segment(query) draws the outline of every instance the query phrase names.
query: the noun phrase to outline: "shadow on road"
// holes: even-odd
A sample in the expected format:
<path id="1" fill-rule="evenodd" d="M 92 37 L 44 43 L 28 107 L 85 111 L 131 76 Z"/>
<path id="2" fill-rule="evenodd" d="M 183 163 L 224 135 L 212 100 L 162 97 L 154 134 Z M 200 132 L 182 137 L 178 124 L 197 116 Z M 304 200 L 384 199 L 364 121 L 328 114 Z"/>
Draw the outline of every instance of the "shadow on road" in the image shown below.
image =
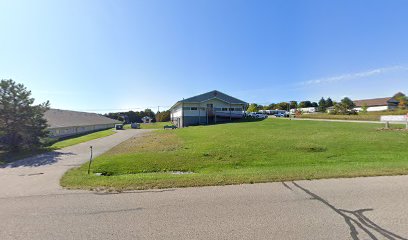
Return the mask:
<path id="1" fill-rule="evenodd" d="M 337 208 L 321 197 L 305 188 L 294 182 L 291 183 L 295 186 L 310 196 L 314 199 L 324 204 L 338 214 L 344 218 L 344 220 L 349 227 L 351 237 L 355 240 L 359 240 L 359 231 L 365 232 L 371 239 L 379 239 L 375 236 L 380 234 L 381 239 L 398 240 L 408 240 L 408 238 L 405 238 L 385 229 L 374 222 L 364 215 L 364 212 L 373 211 L 373 209 L 361 209 L 353 211 L 341 209 Z M 291 189 L 287 184 L 283 183 L 285 187 Z M 355 219 L 346 214 L 354 215 Z"/>
<path id="2" fill-rule="evenodd" d="M 41 154 L 37 156 L 31 157 L 13 162 L 0 165 L 0 168 L 6 168 L 27 167 L 37 167 L 45 165 L 49 165 L 58 162 L 58 160 L 63 156 L 70 155 L 74 155 L 75 154 L 71 153 L 51 152 Z"/>

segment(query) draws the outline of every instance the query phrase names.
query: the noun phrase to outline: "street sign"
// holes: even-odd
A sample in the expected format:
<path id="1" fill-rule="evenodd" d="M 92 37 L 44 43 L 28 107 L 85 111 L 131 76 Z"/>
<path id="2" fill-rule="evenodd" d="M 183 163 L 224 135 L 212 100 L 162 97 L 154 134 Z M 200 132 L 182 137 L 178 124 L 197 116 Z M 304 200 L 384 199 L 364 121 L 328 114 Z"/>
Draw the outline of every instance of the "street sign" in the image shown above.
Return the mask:
<path id="1" fill-rule="evenodd" d="M 384 122 L 398 122 L 405 123 L 407 120 L 407 116 L 405 115 L 388 115 L 386 116 L 381 116 L 381 121 Z"/>
<path id="2" fill-rule="evenodd" d="M 406 125 L 406 129 L 408 129 L 408 114 L 406 115 L 393 115 L 381 116 L 381 122 L 385 122 L 385 128 L 389 129 L 389 124 L 390 122 L 397 123 L 405 123 Z"/>

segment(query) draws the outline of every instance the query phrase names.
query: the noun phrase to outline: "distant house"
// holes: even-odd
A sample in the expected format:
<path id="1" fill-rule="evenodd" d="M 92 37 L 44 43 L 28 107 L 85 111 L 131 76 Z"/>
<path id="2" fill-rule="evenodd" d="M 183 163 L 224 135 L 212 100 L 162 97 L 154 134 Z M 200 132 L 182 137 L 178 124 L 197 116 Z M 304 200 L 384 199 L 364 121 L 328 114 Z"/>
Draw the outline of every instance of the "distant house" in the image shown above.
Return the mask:
<path id="1" fill-rule="evenodd" d="M 152 118 L 148 116 L 144 116 L 141 120 L 144 122 L 142 123 L 151 123 L 153 119 Z"/>
<path id="2" fill-rule="evenodd" d="M 357 100 L 353 101 L 355 105 L 355 106 L 354 110 L 358 111 L 362 111 L 364 107 L 367 107 L 367 112 L 382 111 L 395 109 L 398 107 L 399 101 L 395 99 L 395 96 L 398 96 L 403 93 L 397 93 L 394 97 L 382 98 L 369 99 L 361 100 Z"/>
<path id="3" fill-rule="evenodd" d="M 326 111 L 327 113 L 331 113 L 335 111 L 335 107 L 333 106 L 329 107 L 327 107 Z"/>
<path id="4" fill-rule="evenodd" d="M 171 120 L 178 128 L 194 125 L 202 125 L 225 122 L 235 119 L 243 118 L 245 110 L 248 104 L 248 103 L 218 91 L 214 90 L 206 93 L 189 98 L 181 100 L 176 103 L 170 108 L 171 116 Z"/>
<path id="5" fill-rule="evenodd" d="M 117 124 L 121 123 L 120 121 L 114 120 L 95 113 L 80 112 L 74 111 L 63 110 L 55 109 L 51 109 L 45 112 L 44 116 L 47 121 L 49 126 L 48 128 L 51 137 L 63 137 L 75 135 L 93 131 L 106 129 L 113 128 Z"/>

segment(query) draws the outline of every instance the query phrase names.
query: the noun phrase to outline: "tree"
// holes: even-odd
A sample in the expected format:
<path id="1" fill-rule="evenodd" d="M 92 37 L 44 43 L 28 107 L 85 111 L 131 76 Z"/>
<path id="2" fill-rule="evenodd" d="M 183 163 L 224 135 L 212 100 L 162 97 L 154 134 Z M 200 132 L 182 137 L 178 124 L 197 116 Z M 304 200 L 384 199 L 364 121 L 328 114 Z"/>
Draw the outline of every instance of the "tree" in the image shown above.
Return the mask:
<path id="1" fill-rule="evenodd" d="M 253 103 L 251 104 L 250 104 L 247 110 L 247 112 L 258 112 L 258 105 L 254 103 Z"/>
<path id="2" fill-rule="evenodd" d="M 350 98 L 346 97 L 341 100 L 341 104 L 344 105 L 345 108 L 349 110 L 353 109 L 355 106 L 354 102 L 350 99 Z"/>
<path id="3" fill-rule="evenodd" d="M 320 113 L 321 112 L 325 112 L 327 107 L 327 103 L 325 99 L 322 97 L 319 102 L 318 105 Z"/>
<path id="4" fill-rule="evenodd" d="M 312 107 L 312 103 L 309 101 L 303 101 L 299 103 L 298 107 L 301 108 L 305 108 Z"/>
<path id="5" fill-rule="evenodd" d="M 356 114 L 356 110 L 355 112 L 353 109 L 355 106 L 354 102 L 349 98 L 348 97 L 344 97 L 340 102 L 335 104 L 335 109 L 334 113 L 337 114 Z"/>
<path id="6" fill-rule="evenodd" d="M 299 106 L 298 105 L 297 101 L 290 101 L 290 109 L 295 109 Z"/>
<path id="7" fill-rule="evenodd" d="M 396 94 L 392 97 L 395 99 L 398 101 L 399 101 L 398 106 L 400 109 L 406 109 L 408 106 L 408 99 L 406 95 L 400 92 Z"/>
<path id="8" fill-rule="evenodd" d="M 170 112 L 168 109 L 167 111 L 161 112 L 157 112 L 156 115 L 156 121 L 159 122 L 166 122 L 170 121 Z"/>
<path id="9" fill-rule="evenodd" d="M 41 138 L 48 136 L 47 126 L 47 122 L 44 118 L 44 114 L 49 108 L 49 101 L 38 105 L 34 105 L 34 98 L 31 97 L 31 91 L 28 91 L 23 84 L 18 84 L 12 80 L 6 80 L 2 79 L 0 83 L 0 132 L 2 136 L 0 139 L 0 148 L 7 151 L 13 152 L 17 152 L 21 150 L 33 150 L 41 146 Z"/>
<path id="10" fill-rule="evenodd" d="M 330 97 L 326 100 L 326 108 L 334 106 L 334 103 Z"/>
<path id="11" fill-rule="evenodd" d="M 276 104 L 273 103 L 268 105 L 268 109 L 266 110 L 275 110 L 276 108 Z"/>
<path id="12" fill-rule="evenodd" d="M 285 102 L 281 102 L 275 105 L 276 109 L 281 110 L 288 110 L 289 104 L 290 103 Z"/>
<path id="13" fill-rule="evenodd" d="M 317 108 L 318 107 L 318 103 L 314 102 L 312 102 L 311 105 L 311 107 L 313 107 Z"/>
<path id="14" fill-rule="evenodd" d="M 367 103 L 363 103 L 362 108 L 361 106 L 361 111 L 364 113 L 366 113 L 368 109 Z"/>

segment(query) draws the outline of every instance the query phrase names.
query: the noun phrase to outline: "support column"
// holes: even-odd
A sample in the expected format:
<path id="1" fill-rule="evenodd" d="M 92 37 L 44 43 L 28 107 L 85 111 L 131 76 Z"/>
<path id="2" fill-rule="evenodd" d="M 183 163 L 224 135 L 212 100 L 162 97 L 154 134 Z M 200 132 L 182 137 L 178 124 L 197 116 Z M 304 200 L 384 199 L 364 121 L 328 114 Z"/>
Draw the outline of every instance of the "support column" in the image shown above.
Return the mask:
<path id="1" fill-rule="evenodd" d="M 206 111 L 207 125 L 209 124 L 208 114 L 209 116 L 208 111 L 208 106 L 206 107 Z"/>

